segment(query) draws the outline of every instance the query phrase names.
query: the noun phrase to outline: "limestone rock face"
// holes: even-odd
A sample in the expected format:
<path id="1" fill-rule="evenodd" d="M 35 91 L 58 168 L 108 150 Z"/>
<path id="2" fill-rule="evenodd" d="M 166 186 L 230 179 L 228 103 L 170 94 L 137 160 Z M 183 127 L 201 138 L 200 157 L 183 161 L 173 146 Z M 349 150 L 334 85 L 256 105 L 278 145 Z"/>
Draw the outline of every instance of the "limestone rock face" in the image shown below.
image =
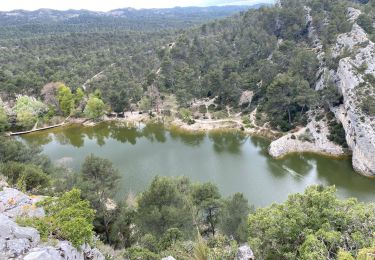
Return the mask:
<path id="1" fill-rule="evenodd" d="M 342 123 L 346 133 L 346 139 L 349 146 L 353 152 L 353 166 L 355 170 L 366 176 L 375 176 L 375 117 L 364 113 L 361 108 L 365 98 L 370 98 L 375 101 L 375 89 L 371 82 L 368 82 L 370 77 L 375 77 L 375 44 L 368 39 L 366 34 L 363 29 L 354 23 L 353 30 L 349 33 L 341 35 L 338 37 L 353 55 L 340 60 L 337 72 L 337 86 L 343 96 L 343 105 L 333 111 Z"/>
<path id="2" fill-rule="evenodd" d="M 167 256 L 169 257 L 162 258 L 162 260 L 177 260 L 173 257 L 171 256 Z"/>
<path id="3" fill-rule="evenodd" d="M 349 50 L 349 51 L 353 50 L 353 48 L 361 44 L 363 44 L 369 41 L 368 37 L 364 30 L 357 24 L 355 22 L 352 29 L 349 33 L 345 33 L 338 36 L 336 44 L 334 48 L 333 49 L 333 57 L 337 57 L 340 55 L 344 54 L 345 50 Z"/>
<path id="4" fill-rule="evenodd" d="M 41 201 L 42 197 L 33 196 L 29 196 L 15 189 L 5 188 L 0 193 L 0 260 L 7 259 L 45 260 L 105 260 L 104 256 L 98 250 L 87 245 L 82 246 L 78 251 L 69 241 L 59 241 L 56 246 L 52 246 L 40 244 L 40 234 L 36 229 L 29 227 L 22 227 L 17 224 L 14 219 L 19 216 L 34 217 L 40 217 L 44 216 L 44 210 L 35 206 L 36 201 Z"/>
<path id="5" fill-rule="evenodd" d="M 0 214 L 0 259 L 5 258 L 5 259 L 18 257 L 27 252 L 33 247 L 39 243 L 40 239 L 39 233 L 36 229 L 32 228 L 22 227 L 18 226 L 15 222 L 8 217 L 3 214 Z"/>
<path id="6" fill-rule="evenodd" d="M 236 256 L 236 260 L 254 260 L 255 258 L 253 252 L 249 246 L 249 245 L 246 244 L 240 247 L 239 246 Z"/>
<path id="7" fill-rule="evenodd" d="M 338 36 L 335 46 L 332 49 L 332 57 L 340 59 L 337 71 L 330 70 L 326 67 L 320 42 L 315 30 L 311 25 L 310 9 L 306 7 L 306 19 L 309 27 L 309 36 L 312 40 L 320 63 L 319 75 L 323 75 L 316 82 L 316 91 L 326 87 L 327 83 L 325 79 L 328 78 L 336 84 L 337 88 L 343 96 L 343 103 L 339 108 L 330 108 L 335 114 L 336 118 L 342 123 L 345 130 L 347 143 L 353 154 L 352 160 L 354 169 L 363 175 L 372 177 L 375 176 L 375 115 L 369 114 L 362 108 L 366 100 L 375 101 L 375 89 L 374 85 L 375 77 L 375 44 L 369 40 L 369 38 L 365 31 L 355 22 L 361 13 L 361 11 L 353 8 L 348 8 L 347 13 L 348 20 L 354 23 L 351 31 Z M 270 154 L 275 157 L 280 157 L 292 152 L 317 152 L 335 156 L 344 153 L 341 148 L 327 140 L 328 130 L 325 122 L 315 122 L 311 116 L 310 123 L 304 128 L 293 134 L 289 134 L 271 143 L 269 150 Z M 299 137 L 306 136 L 307 133 L 310 137 L 310 141 L 301 141 Z"/>
<path id="8" fill-rule="evenodd" d="M 328 155 L 333 156 L 339 156 L 344 154 L 345 152 L 343 148 L 328 140 L 329 130 L 326 122 L 322 121 L 316 121 L 314 116 L 310 112 L 309 117 L 310 121 L 306 127 L 300 129 L 294 133 L 290 133 L 272 142 L 269 148 L 269 154 L 275 158 L 279 158 L 284 156 L 290 153 L 297 152 L 308 152 L 319 153 Z"/>
<path id="9" fill-rule="evenodd" d="M 42 197 L 34 196 L 35 197 L 30 197 L 23 193 L 15 189 L 11 188 L 5 188 L 0 192 L 0 212 L 9 217 L 14 218 L 19 216 L 36 217 L 43 217 L 45 214 L 43 208 L 37 207 L 36 202 L 40 201 Z"/>
<path id="10" fill-rule="evenodd" d="M 353 22 L 355 22 L 362 13 L 359 9 L 355 9 L 355 8 L 350 7 L 347 9 L 347 13 L 348 21 Z"/>
<path id="11" fill-rule="evenodd" d="M 105 260 L 104 256 L 96 249 L 92 249 L 88 246 L 83 246 L 80 251 L 73 247 L 70 242 L 64 241 L 60 241 L 56 247 L 49 246 L 44 246 L 36 247 L 30 250 L 22 259 L 27 260 L 41 260 L 39 259 L 48 260 Z"/>

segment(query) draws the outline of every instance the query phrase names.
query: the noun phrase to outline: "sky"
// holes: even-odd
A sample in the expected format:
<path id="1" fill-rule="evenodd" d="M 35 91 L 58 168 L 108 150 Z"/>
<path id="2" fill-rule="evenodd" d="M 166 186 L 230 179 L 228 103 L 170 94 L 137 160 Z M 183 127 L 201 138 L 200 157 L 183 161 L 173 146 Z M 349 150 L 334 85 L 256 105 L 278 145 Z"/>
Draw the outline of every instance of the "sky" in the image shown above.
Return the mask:
<path id="1" fill-rule="evenodd" d="M 47 8 L 60 10 L 75 9 L 86 9 L 96 11 L 107 11 L 119 8 L 131 7 L 139 9 L 140 8 L 168 8 L 178 6 L 201 6 L 224 5 L 249 5 L 259 3 L 271 3 L 275 0 L 0 0 L 0 11 L 8 11 L 16 9 L 34 10 L 42 8 Z"/>

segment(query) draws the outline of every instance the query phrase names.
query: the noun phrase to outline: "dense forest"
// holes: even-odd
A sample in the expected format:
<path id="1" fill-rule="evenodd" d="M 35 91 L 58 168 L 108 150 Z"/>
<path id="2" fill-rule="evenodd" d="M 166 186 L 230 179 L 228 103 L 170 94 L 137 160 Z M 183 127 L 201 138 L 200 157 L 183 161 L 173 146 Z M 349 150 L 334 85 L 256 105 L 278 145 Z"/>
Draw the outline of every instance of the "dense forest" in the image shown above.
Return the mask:
<path id="1" fill-rule="evenodd" d="M 33 36 L 37 35 L 76 32 L 102 32 L 106 31 L 123 30 L 139 31 L 150 32 L 164 30 L 176 30 L 186 28 L 212 20 L 226 17 L 252 8 L 256 8 L 262 5 L 255 5 L 251 6 L 222 6 L 200 7 L 180 7 L 161 9 L 137 9 L 129 8 L 112 10 L 108 12 L 97 12 L 85 10 L 74 10 L 60 11 L 49 9 L 41 9 L 34 11 L 15 10 L 8 12 L 0 12 L 0 22 L 3 26 L 0 34 L 4 37 L 10 37 L 17 38 L 27 36 Z"/>
<path id="2" fill-rule="evenodd" d="M 346 10 L 348 6 L 355 6 L 364 11 L 358 21 L 373 37 L 372 21 L 374 14 L 373 1 L 334 1 L 316 0 L 294 1 L 286 0 L 279 3 L 284 7 L 263 7 L 180 31 L 158 29 L 158 22 L 141 22 L 154 30 L 132 30 L 112 20 L 101 23 L 95 23 L 83 14 L 77 26 L 59 24 L 61 31 L 50 28 L 54 24 L 40 23 L 25 29 L 23 22 L 5 26 L 0 29 L 1 38 L 0 61 L 1 65 L 0 78 L 3 100 L 13 99 L 15 94 L 26 94 L 38 98 L 42 97 L 42 87 L 51 82 L 63 82 L 73 91 L 82 87 L 87 95 L 99 91 L 104 102 L 113 110 L 117 112 L 131 109 L 131 105 L 158 110 L 159 104 L 168 94 L 176 97 L 178 107 L 189 107 L 191 100 L 209 97 L 216 97 L 214 110 L 225 115 L 226 105 L 245 114 L 258 107 L 257 119 L 269 121 L 274 128 L 285 131 L 307 122 L 306 113 L 309 109 L 324 108 L 339 105 L 342 101 L 339 94 L 332 84 L 327 83 L 327 88 L 314 92 L 316 82 L 322 75 L 319 70 L 319 62 L 314 45 L 308 32 L 309 26 L 314 25 L 326 54 L 325 61 L 330 68 L 336 68 L 338 60 L 330 55 L 333 44 L 338 34 L 348 32 L 353 24 L 346 19 Z M 241 95 L 246 91 L 252 91 L 253 95 L 251 106 L 245 102 L 240 102 Z M 310 7 L 311 23 L 306 21 L 306 5 Z M 374 110 L 372 99 L 364 109 L 370 112 Z M 7 33 L 19 29 L 16 38 Z M 172 20 L 171 27 L 179 27 Z"/>
<path id="3" fill-rule="evenodd" d="M 111 16 L 88 13 L 58 14 L 45 10 L 54 22 L 41 20 L 28 24 L 27 17 L 0 16 L 0 50 L 0 133 L 12 129 L 30 129 L 39 122 L 58 123 L 61 118 L 78 117 L 97 119 L 109 112 L 119 113 L 133 109 L 142 112 L 157 113 L 162 102 L 172 99 L 184 121 L 193 124 L 191 103 L 196 99 L 214 99 L 211 109 L 218 119 L 230 109 L 247 116 L 256 109 L 256 120 L 269 122 L 272 128 L 282 131 L 288 131 L 308 122 L 307 111 L 319 108 L 327 118 L 334 118 L 330 109 L 342 103 L 342 98 L 329 77 L 325 88 L 316 90 L 316 83 L 321 76 L 315 43 L 309 35 L 309 29 L 313 25 L 325 51 L 324 62 L 333 70 L 337 69 L 338 58 L 330 55 L 338 34 L 350 31 L 353 25 L 346 16 L 348 6 L 354 6 L 362 11 L 357 23 L 364 29 L 371 39 L 375 39 L 374 19 L 375 15 L 375 2 L 363 0 L 283 0 L 277 5 L 252 9 L 223 19 L 207 22 L 206 18 L 220 18 L 231 13 L 237 9 L 191 17 L 197 10 L 175 10 L 175 16 L 167 21 L 157 19 L 146 21 L 138 14 L 128 20 L 121 17 L 122 13 L 133 10 L 114 10 Z M 119 174 L 110 161 L 93 155 L 88 156 L 78 172 L 54 165 L 41 151 L 40 147 L 1 136 L 0 143 L 0 172 L 11 186 L 28 193 L 51 196 L 39 204 L 45 208 L 46 216 L 41 218 L 18 218 L 18 224 L 37 228 L 45 242 L 60 239 L 70 240 L 76 248 L 84 243 L 95 245 L 110 259 L 157 259 L 171 255 L 178 259 L 234 259 L 239 245 L 248 242 L 258 259 L 366 259 L 375 253 L 375 204 L 361 203 L 355 199 L 343 200 L 337 198 L 334 187 L 311 186 L 302 194 L 293 194 L 283 203 L 255 209 L 240 192 L 224 198 L 220 193 L 217 186 L 211 183 L 195 183 L 184 177 L 174 178 L 156 177 L 144 192 L 123 198 L 117 198 Z M 345 132 L 336 120 L 332 120 L 330 139 L 345 146 Z M 367 114 L 375 113 L 375 101 L 369 95 L 363 107 Z M 242 102 L 241 98 L 247 91 L 253 93 L 252 102 Z M 375 83 L 374 79 L 369 76 L 368 82 Z M 311 14 L 311 22 L 305 18 Z M 147 12 L 142 15 L 153 16 Z M 96 234 L 100 240 L 93 239 Z"/>

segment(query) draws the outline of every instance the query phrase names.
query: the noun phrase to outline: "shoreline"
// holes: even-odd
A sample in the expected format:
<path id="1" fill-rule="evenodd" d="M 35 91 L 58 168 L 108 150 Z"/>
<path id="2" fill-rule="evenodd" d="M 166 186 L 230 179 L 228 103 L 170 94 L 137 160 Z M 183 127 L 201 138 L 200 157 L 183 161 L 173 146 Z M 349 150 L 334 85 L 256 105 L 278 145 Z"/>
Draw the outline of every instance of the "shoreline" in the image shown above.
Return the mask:
<path id="1" fill-rule="evenodd" d="M 289 133 L 283 133 L 262 127 L 245 128 L 243 123 L 240 120 L 240 118 L 229 118 L 217 120 L 208 119 L 206 120 L 195 120 L 195 123 L 190 125 L 175 117 L 165 117 L 159 116 L 151 117 L 146 113 L 139 114 L 139 112 L 125 112 L 123 117 L 112 117 L 104 116 L 104 118 L 99 121 L 95 121 L 85 118 L 69 118 L 65 124 L 61 124 L 55 128 L 51 128 L 47 126 L 39 128 L 40 130 L 31 132 L 31 133 L 64 127 L 68 127 L 71 125 L 81 125 L 85 127 L 93 127 L 99 124 L 109 122 L 115 122 L 137 124 L 141 123 L 145 124 L 154 123 L 161 123 L 167 130 L 176 129 L 185 131 L 194 134 L 207 133 L 215 131 L 238 131 L 246 135 L 262 138 L 270 141 L 270 146 L 272 142 L 280 139 Z M 336 155 L 321 151 L 306 150 L 304 151 L 292 150 L 279 156 L 274 156 L 269 152 L 270 147 L 268 149 L 268 154 L 273 158 L 280 160 L 294 154 L 312 154 L 334 159 L 346 159 L 350 157 L 350 153 Z M 16 136 L 13 132 L 12 136 Z"/>

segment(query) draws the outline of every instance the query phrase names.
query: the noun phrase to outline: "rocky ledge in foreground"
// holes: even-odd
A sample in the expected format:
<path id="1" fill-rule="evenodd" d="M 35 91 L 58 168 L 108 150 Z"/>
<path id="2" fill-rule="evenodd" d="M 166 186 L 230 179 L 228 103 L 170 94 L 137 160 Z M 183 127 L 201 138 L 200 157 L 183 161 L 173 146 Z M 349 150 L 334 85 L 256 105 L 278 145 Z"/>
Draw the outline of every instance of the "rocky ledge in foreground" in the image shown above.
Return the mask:
<path id="1" fill-rule="evenodd" d="M 88 246 L 82 246 L 80 251 L 73 247 L 71 243 L 67 241 L 58 241 L 56 245 L 49 245 L 41 242 L 39 233 L 35 228 L 27 227 L 21 227 L 15 222 L 15 218 L 22 216 L 36 217 L 40 217 L 44 216 L 44 210 L 36 206 L 35 203 L 43 198 L 29 196 L 15 189 L 5 187 L 0 193 L 0 260 L 11 259 L 38 260 L 61 260 L 65 259 L 86 260 L 104 260 L 103 256 L 97 249 L 93 249 Z"/>

